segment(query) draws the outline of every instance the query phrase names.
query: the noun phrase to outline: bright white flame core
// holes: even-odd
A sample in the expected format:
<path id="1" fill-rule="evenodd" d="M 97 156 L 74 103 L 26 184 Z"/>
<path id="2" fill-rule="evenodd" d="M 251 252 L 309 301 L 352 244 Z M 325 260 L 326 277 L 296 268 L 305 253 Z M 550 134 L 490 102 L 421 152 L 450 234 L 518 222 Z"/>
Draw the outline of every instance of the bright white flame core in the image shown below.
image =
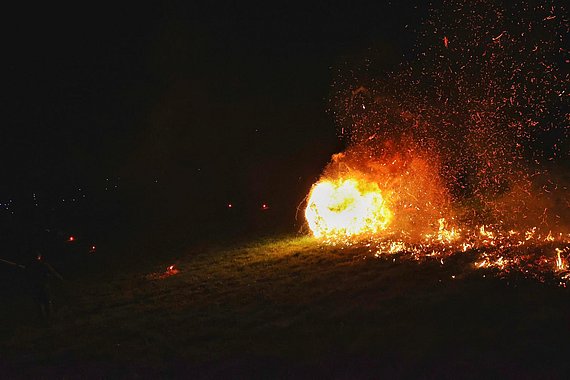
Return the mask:
<path id="1" fill-rule="evenodd" d="M 337 238 L 350 237 L 358 235 L 375 234 L 387 228 L 392 218 L 392 214 L 386 205 L 379 188 L 376 183 L 352 179 L 340 179 L 338 180 L 323 180 L 314 185 L 310 193 L 305 213 L 306 219 L 314 236 L 318 238 Z"/>

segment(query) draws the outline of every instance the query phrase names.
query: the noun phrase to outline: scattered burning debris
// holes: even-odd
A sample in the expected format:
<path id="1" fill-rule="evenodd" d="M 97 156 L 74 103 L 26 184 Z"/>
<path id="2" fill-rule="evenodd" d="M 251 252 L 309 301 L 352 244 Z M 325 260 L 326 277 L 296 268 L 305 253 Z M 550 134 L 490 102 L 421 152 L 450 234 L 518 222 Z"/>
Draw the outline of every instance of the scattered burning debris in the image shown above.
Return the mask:
<path id="1" fill-rule="evenodd" d="M 568 108 L 568 51 L 565 44 L 569 28 L 568 19 L 555 1 L 501 3 L 490 1 L 446 0 L 442 8 L 433 10 L 420 35 L 415 59 L 402 64 L 400 70 L 380 78 L 370 77 L 368 69 L 342 72 L 335 84 L 332 106 L 342 137 L 349 143 L 346 151 L 334 156 L 308 195 L 305 216 L 313 235 L 329 245 L 364 245 L 377 256 L 399 253 L 419 261 L 435 259 L 442 263 L 451 256 L 468 252 L 475 255 L 474 268 L 492 268 L 502 275 L 513 271 L 544 281 L 547 276 L 555 276 L 564 287 L 570 280 L 568 265 L 570 254 L 570 203 L 566 173 L 569 160 L 568 137 L 570 133 Z"/>

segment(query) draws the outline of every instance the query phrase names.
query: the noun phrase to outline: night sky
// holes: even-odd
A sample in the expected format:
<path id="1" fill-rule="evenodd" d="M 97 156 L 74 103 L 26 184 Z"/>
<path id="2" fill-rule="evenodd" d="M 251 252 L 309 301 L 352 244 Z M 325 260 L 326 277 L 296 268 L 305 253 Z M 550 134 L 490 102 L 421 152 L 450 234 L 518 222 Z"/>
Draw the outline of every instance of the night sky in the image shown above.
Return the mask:
<path id="1" fill-rule="evenodd" d="M 2 25 L 3 124 L 1 142 L 2 178 L 0 192 L 3 199 L 17 195 L 50 194 L 53 198 L 77 188 L 100 189 L 118 183 L 128 198 L 137 199 L 139 208 L 150 206 L 187 213 L 206 213 L 213 207 L 226 207 L 228 203 L 254 208 L 263 203 L 289 209 L 300 202 L 333 153 L 343 148 L 328 108 L 331 88 L 340 68 L 355 67 L 372 54 L 390 70 L 411 50 L 415 37 L 413 30 L 427 13 L 427 6 L 387 2 L 293 5 L 247 5 L 237 2 L 207 2 L 105 7 L 83 5 L 67 6 L 46 5 L 32 8 L 24 5 L 5 9 Z"/>

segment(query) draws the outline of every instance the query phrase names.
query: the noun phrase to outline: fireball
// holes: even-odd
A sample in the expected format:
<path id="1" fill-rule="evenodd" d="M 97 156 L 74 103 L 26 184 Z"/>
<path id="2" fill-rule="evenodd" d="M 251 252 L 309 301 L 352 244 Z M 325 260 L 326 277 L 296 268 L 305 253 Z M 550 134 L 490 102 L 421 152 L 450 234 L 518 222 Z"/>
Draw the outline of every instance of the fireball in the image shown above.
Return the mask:
<path id="1" fill-rule="evenodd" d="M 393 215 L 387 206 L 385 200 L 377 183 L 365 181 L 361 179 L 349 178 L 350 179 L 322 180 L 316 183 L 311 190 L 305 212 L 305 217 L 314 236 L 318 238 L 349 238 L 364 235 L 374 235 L 387 228 Z"/>

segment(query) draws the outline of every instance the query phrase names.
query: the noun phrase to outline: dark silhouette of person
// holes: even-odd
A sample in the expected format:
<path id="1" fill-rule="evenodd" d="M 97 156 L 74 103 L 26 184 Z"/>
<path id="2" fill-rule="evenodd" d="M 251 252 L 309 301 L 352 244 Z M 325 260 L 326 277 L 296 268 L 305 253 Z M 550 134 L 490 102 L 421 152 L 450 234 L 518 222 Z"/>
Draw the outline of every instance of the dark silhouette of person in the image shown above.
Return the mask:
<path id="1" fill-rule="evenodd" d="M 23 266 L 25 270 L 30 293 L 38 309 L 39 315 L 43 320 L 50 318 L 53 313 L 53 302 L 50 287 L 51 278 L 54 277 L 62 281 L 63 281 L 63 277 L 46 261 L 40 252 L 36 252 L 35 256 L 27 265 Z"/>

